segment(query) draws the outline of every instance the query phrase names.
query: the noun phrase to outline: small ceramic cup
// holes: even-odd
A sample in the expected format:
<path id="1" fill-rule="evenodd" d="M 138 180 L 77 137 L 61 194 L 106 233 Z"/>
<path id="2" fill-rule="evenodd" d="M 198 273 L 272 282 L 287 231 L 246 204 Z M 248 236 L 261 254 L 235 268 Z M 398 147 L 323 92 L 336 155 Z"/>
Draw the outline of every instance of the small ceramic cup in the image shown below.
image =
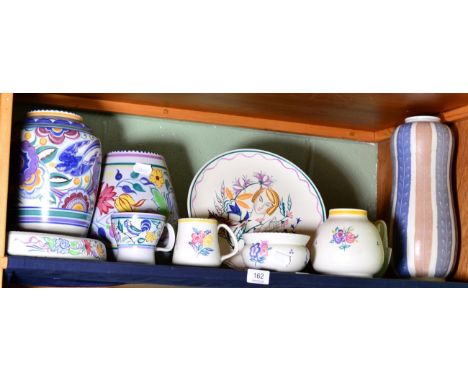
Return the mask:
<path id="1" fill-rule="evenodd" d="M 139 262 L 149 264 L 155 264 L 155 250 L 166 252 L 171 251 L 174 246 L 175 240 L 175 233 L 172 225 L 166 222 L 166 216 L 158 214 L 130 212 L 128 213 L 116 213 L 111 215 L 111 226 L 118 248 L 116 256 L 117 261 Z M 168 229 L 168 239 L 165 247 L 156 247 L 165 227 Z"/>
<path id="2" fill-rule="evenodd" d="M 224 224 L 220 224 L 214 219 L 190 218 L 178 219 L 178 232 L 172 260 L 174 264 L 214 267 L 219 267 L 221 263 L 237 254 L 238 250 L 238 245 L 236 237 L 230 228 Z M 218 233 L 220 229 L 225 229 L 231 238 L 231 242 L 234 243 L 234 247 L 230 253 L 222 256 L 220 252 L 218 237 Z"/>

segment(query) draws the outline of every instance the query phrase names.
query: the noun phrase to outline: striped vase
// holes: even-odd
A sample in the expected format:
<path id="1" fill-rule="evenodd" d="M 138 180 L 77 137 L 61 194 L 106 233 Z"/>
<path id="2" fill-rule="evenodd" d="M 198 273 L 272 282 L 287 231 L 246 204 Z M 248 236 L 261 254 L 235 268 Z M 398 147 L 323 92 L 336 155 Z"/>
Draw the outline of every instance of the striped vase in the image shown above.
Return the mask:
<path id="1" fill-rule="evenodd" d="M 409 117 L 394 132 L 391 139 L 393 170 L 392 210 L 390 235 L 392 239 L 394 269 L 400 277 L 435 278 L 446 278 L 452 271 L 456 263 L 457 247 L 457 225 L 453 199 L 452 182 L 452 164 L 454 149 L 454 140 L 452 132 L 449 127 L 441 123 L 439 118 L 427 116 Z"/>

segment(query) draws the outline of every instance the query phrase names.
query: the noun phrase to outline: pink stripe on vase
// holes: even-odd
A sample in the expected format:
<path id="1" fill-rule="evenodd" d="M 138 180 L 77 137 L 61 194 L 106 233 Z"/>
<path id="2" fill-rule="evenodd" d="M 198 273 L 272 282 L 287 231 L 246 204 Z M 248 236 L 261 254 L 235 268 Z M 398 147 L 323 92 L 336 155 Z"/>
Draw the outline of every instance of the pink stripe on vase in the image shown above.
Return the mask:
<path id="1" fill-rule="evenodd" d="M 415 125 L 416 134 L 415 155 L 416 164 L 415 169 L 416 177 L 415 188 L 416 194 L 414 238 L 414 260 L 416 272 L 416 277 L 427 276 L 430 266 L 430 260 L 432 256 L 433 213 L 432 208 L 432 187 L 431 183 L 432 175 L 432 170 L 431 161 L 426 160 L 432 156 L 432 129 L 430 123 L 419 123 Z"/>

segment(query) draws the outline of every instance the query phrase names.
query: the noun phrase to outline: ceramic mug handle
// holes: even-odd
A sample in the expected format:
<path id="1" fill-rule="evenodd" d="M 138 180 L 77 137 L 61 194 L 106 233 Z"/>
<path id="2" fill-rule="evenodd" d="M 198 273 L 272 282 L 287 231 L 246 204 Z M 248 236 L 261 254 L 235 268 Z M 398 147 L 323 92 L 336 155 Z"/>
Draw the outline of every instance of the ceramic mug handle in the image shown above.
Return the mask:
<path id="1" fill-rule="evenodd" d="M 234 243 L 234 247 L 232 251 L 229 254 L 221 256 L 221 262 L 223 262 L 228 259 L 232 257 L 238 253 L 239 249 L 237 240 L 234 234 L 230 228 L 225 224 L 218 224 L 217 230 L 218 234 L 221 228 L 225 229 L 226 231 L 229 235 L 231 239 L 231 242 Z"/>
<path id="2" fill-rule="evenodd" d="M 156 251 L 167 252 L 171 251 L 173 249 L 175 242 L 175 233 L 174 229 L 170 223 L 166 223 L 165 227 L 169 230 L 168 231 L 169 236 L 167 242 L 168 242 L 166 246 L 164 247 L 156 247 Z"/>
<path id="3" fill-rule="evenodd" d="M 391 250 L 388 246 L 388 240 L 387 227 L 386 223 L 382 220 L 378 220 L 372 223 L 376 226 L 382 241 L 384 253 L 384 263 L 380 271 L 373 276 L 375 277 L 382 277 L 385 273 L 390 263 L 391 255 Z"/>

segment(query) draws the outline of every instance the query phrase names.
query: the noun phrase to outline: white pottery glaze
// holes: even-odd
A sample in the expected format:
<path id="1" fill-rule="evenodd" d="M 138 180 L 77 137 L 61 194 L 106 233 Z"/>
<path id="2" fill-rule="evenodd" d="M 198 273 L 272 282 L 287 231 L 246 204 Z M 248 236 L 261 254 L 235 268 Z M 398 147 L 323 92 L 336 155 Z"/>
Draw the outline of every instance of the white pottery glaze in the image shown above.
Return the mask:
<path id="1" fill-rule="evenodd" d="M 178 220 L 178 232 L 172 260 L 174 264 L 213 267 L 219 267 L 222 262 L 234 256 L 238 253 L 238 244 L 234 234 L 228 226 L 224 224 L 220 224 L 214 219 L 207 219 L 187 218 Z M 234 243 L 234 247 L 227 255 L 221 255 L 218 236 L 220 229 L 224 229 L 228 234 Z"/>
<path id="2" fill-rule="evenodd" d="M 106 249 L 104 244 L 97 240 L 45 233 L 17 231 L 10 231 L 8 234 L 8 242 L 7 251 L 8 255 L 59 258 L 89 260 L 95 260 L 106 261 Z"/>
<path id="3" fill-rule="evenodd" d="M 310 253 L 306 246 L 311 237 L 307 235 L 288 233 L 261 233 L 254 233 L 244 234 L 240 244 L 240 252 L 247 268 L 270 270 L 285 272 L 297 272 L 302 270 L 308 264 L 310 257 Z"/>
<path id="4" fill-rule="evenodd" d="M 252 149 L 239 149 L 220 154 L 206 162 L 195 176 L 189 189 L 187 208 L 189 216 L 203 218 L 210 217 L 227 224 L 235 233 L 237 240 L 241 240 L 244 234 L 258 232 L 285 232 L 305 234 L 313 237 L 317 228 L 326 219 L 326 211 L 320 194 L 313 182 L 298 166 L 283 157 L 267 151 Z M 240 254 L 228 260 L 225 264 L 236 269 L 246 269 L 245 265 Z M 229 242 L 223 239 L 220 243 L 221 248 L 229 249 Z"/>
<path id="5" fill-rule="evenodd" d="M 314 256 L 312 262 L 314 270 L 320 273 L 362 277 L 371 277 L 378 273 L 380 274 L 383 267 L 389 264 L 384 261 L 385 255 L 385 248 L 378 230 L 374 224 L 384 227 L 380 231 L 387 231 L 384 221 L 370 222 L 367 217 L 367 211 L 358 209 L 331 209 L 328 220 L 319 227 L 314 244 Z"/>

